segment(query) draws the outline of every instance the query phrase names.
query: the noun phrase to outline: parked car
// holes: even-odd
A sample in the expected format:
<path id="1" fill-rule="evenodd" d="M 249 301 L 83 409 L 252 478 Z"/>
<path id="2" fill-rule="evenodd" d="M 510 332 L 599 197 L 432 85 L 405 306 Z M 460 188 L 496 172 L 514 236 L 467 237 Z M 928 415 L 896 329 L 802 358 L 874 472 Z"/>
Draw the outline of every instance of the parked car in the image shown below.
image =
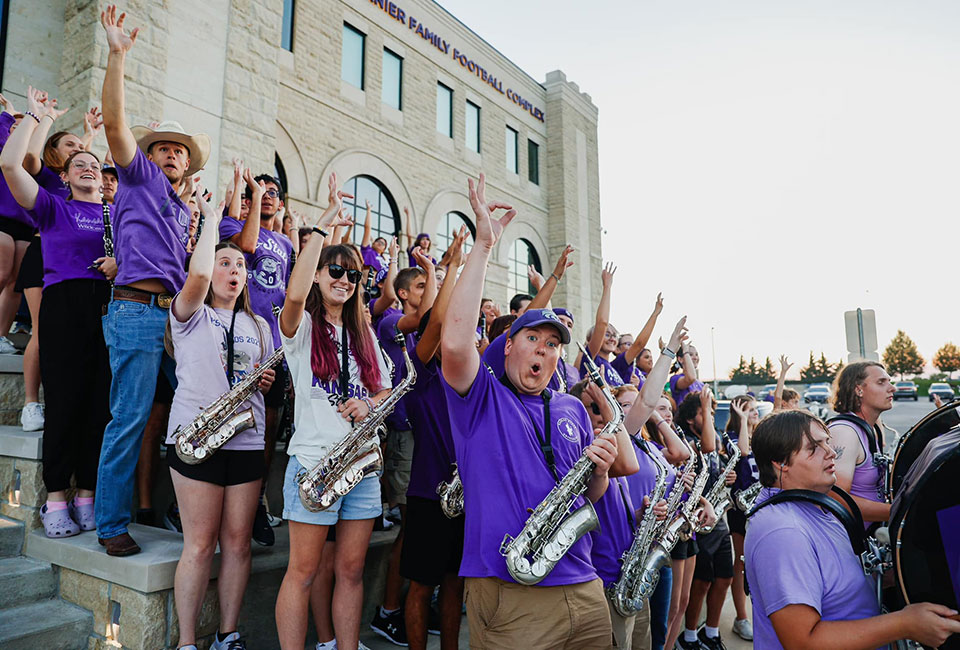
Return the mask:
<path id="1" fill-rule="evenodd" d="M 901 381 L 895 383 L 894 401 L 902 398 L 907 399 L 911 399 L 914 401 L 918 401 L 918 389 L 916 384 L 912 381 Z"/>
<path id="2" fill-rule="evenodd" d="M 827 403 L 831 396 L 831 389 L 825 385 L 811 385 L 803 394 L 803 400 L 806 402 L 812 402 Z"/>
<path id="3" fill-rule="evenodd" d="M 928 392 L 929 396 L 929 401 L 933 403 L 935 395 L 939 396 L 944 403 L 946 403 L 952 400 L 956 397 L 952 387 L 946 383 L 932 383 L 929 388 Z"/>
<path id="4" fill-rule="evenodd" d="M 776 384 L 769 384 L 764 386 L 757 394 L 757 399 L 760 401 L 764 401 L 773 402 L 773 396 L 776 390 Z"/>
<path id="5" fill-rule="evenodd" d="M 723 395 L 727 400 L 732 399 L 739 396 L 744 395 L 748 392 L 748 386 L 744 385 L 737 385 L 733 384 L 724 388 Z"/>
<path id="6" fill-rule="evenodd" d="M 714 420 L 715 430 L 719 433 L 724 431 L 730 418 L 730 400 L 718 400 L 714 416 Z"/>

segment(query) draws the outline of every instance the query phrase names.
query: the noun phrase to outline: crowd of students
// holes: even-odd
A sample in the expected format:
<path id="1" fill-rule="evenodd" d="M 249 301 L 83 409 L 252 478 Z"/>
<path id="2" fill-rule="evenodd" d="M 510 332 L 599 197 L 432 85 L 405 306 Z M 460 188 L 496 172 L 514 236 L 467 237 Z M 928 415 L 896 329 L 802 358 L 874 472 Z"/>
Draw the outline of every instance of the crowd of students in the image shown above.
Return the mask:
<path id="1" fill-rule="evenodd" d="M 273 544 L 272 523 L 288 522 L 290 560 L 275 605 L 281 647 L 303 649 L 312 612 L 320 649 L 359 648 L 364 564 L 370 537 L 386 508 L 396 511 L 400 528 L 390 556 L 385 595 L 370 627 L 396 644 L 424 649 L 428 633 L 439 633 L 443 649 L 457 648 L 462 608 L 467 612 L 472 648 L 723 648 L 718 621 L 730 590 L 736 612 L 733 633 L 762 647 L 874 648 L 898 638 L 936 639 L 959 626 L 933 605 L 883 617 L 834 522 L 800 505 L 765 509 L 748 530 L 742 511 L 718 518 L 711 502 L 700 496 L 697 513 L 705 531 L 675 545 L 652 596 L 635 616 L 618 614 L 608 598 L 637 527 L 650 507 L 658 519 L 670 517 L 665 501 L 649 502 L 661 466 L 670 489 L 696 446 L 708 467 L 707 491 L 719 480 L 739 491 L 762 482 L 761 499 L 791 486 L 826 492 L 834 482 L 852 493 L 867 521 L 885 521 L 890 510 L 878 493 L 876 421 L 892 402 L 890 378 L 880 364 L 851 364 L 839 376 L 836 409 L 847 416 L 829 424 L 796 410 L 799 395 L 782 385 L 789 363 L 783 357 L 774 414 L 760 422 L 754 397 L 735 398 L 725 433 L 714 430 L 715 398 L 698 376 L 699 357 L 682 318 L 659 346 L 649 346 L 663 306 L 662 296 L 636 336 L 620 332 L 609 322 L 615 266 L 602 269 L 602 293 L 584 344 L 607 388 L 586 380 L 588 363 L 570 347 L 576 313 L 553 302 L 574 248 L 565 247 L 547 279 L 530 269 L 535 295 L 516 294 L 506 315 L 483 293 L 489 257 L 517 210 L 487 197 L 484 176 L 467 184 L 476 224 L 472 252 L 466 255 L 467 228 L 454 233 L 440 260 L 433 258 L 429 234 L 412 235 L 406 211 L 407 246 L 372 235 L 368 212 L 358 247 L 335 174 L 329 177 L 326 208 L 313 227 L 285 208 L 282 183 L 269 175 L 255 176 L 239 162 L 219 204 L 195 177 L 210 155 L 209 137 L 189 134 L 176 122 L 128 127 L 124 103 L 125 61 L 138 36 L 111 5 L 100 16 L 109 47 L 100 111 L 87 112 L 83 137 L 51 130 L 64 111 L 42 91 L 29 87 L 22 113 L 5 100 L 0 120 L 0 330 L 9 330 L 21 292 L 30 306 L 34 332 L 24 357 L 24 428 L 43 428 L 44 530 L 52 538 L 94 530 L 108 555 L 125 556 L 141 550 L 128 531 L 132 520 L 156 523 L 150 492 L 163 439 L 177 501 L 162 518 L 183 533 L 184 547 L 174 580 L 180 648 L 195 648 L 196 626 L 218 544 L 220 623 L 213 648 L 242 648 L 239 615 L 250 570 L 250 540 Z M 601 526 L 575 542 L 542 582 L 526 587 L 510 577 L 500 543 L 523 528 L 528 515 L 584 454 L 595 464 L 583 498 L 593 502 Z M 417 380 L 385 422 L 383 476 L 371 474 L 326 510 L 316 513 L 300 502 L 298 480 L 383 401 L 406 375 L 404 353 L 410 356 Z M 238 408 L 252 408 L 255 426 L 236 435 L 207 461 L 188 464 L 175 453 L 175 433 L 280 349 L 286 362 L 262 373 L 257 390 Z M 285 463 L 282 513 L 266 513 L 263 484 L 272 463 Z M 452 519 L 442 510 L 436 486 L 456 476 L 463 482 L 463 512 Z M 610 390 L 626 417 L 613 436 L 598 435 L 615 415 L 602 390 Z M 105 162 L 89 150 L 101 129 L 110 153 Z M 286 419 L 292 420 L 283 458 L 273 458 Z M 735 445 L 741 457 L 733 471 L 724 471 Z M 753 616 L 747 607 L 745 570 L 753 591 Z M 37 398 L 42 380 L 46 421 Z"/>

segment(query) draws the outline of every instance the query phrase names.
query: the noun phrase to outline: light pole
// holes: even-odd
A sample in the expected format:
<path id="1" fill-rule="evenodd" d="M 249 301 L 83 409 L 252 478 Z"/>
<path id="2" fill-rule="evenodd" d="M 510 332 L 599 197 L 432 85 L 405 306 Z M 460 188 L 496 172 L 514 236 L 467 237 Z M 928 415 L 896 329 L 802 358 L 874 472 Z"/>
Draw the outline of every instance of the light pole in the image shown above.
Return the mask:
<path id="1" fill-rule="evenodd" d="M 711 336 L 712 358 L 713 372 L 714 376 L 713 383 L 713 387 L 714 395 L 719 399 L 718 385 L 718 381 L 716 367 L 715 335 L 715 328 L 711 326 Z"/>

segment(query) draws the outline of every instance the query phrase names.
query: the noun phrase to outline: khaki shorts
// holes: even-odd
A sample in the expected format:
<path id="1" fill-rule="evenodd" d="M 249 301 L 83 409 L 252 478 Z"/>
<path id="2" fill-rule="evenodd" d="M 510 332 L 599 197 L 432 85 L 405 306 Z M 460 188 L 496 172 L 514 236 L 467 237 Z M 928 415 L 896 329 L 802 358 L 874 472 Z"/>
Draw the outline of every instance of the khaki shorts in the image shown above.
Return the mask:
<path id="1" fill-rule="evenodd" d="M 613 647 L 617 650 L 652 650 L 652 641 L 650 625 L 650 619 L 649 602 L 645 600 L 642 609 L 634 615 L 627 617 L 622 617 L 608 600 L 608 603 L 612 626 L 613 640 Z"/>
<path id="2" fill-rule="evenodd" d="M 470 648 L 476 650 L 607 650 L 612 648 L 612 631 L 609 611 L 600 578 L 586 583 L 550 587 L 526 586 L 493 578 L 465 578 L 465 596 L 470 638 Z"/>
<path id="3" fill-rule="evenodd" d="M 414 437 L 411 430 L 397 430 L 389 427 L 387 434 L 384 451 L 384 462 L 385 498 L 390 505 L 399 504 L 406 505 L 406 495 L 410 480 L 414 445 Z"/>
<path id="4" fill-rule="evenodd" d="M 632 637 L 632 641 L 631 650 L 651 650 L 653 644 L 652 639 L 650 620 L 650 607 L 649 600 L 645 600 L 641 610 L 635 614 L 635 619 Z"/>

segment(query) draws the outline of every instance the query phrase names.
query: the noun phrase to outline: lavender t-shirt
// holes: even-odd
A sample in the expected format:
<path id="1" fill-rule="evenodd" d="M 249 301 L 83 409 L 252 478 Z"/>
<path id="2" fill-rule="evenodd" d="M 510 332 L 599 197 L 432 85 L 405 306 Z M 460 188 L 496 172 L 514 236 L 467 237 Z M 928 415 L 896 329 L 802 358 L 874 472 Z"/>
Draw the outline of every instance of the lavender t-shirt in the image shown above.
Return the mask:
<path id="1" fill-rule="evenodd" d="M 642 498 L 631 495 L 629 486 L 623 477 L 609 479 L 609 486 L 603 495 L 594 505 L 600 524 L 598 528 L 590 532 L 592 543 L 591 558 L 596 571 L 606 588 L 615 582 L 620 575 L 622 554 L 628 549 L 633 540 L 635 528 L 637 524 L 634 513 Z"/>
<path id="2" fill-rule="evenodd" d="M 169 293 L 179 292 L 185 280 L 186 249 L 191 212 L 185 205 L 159 167 L 148 160 L 145 154 L 138 148 L 132 162 L 126 167 L 117 165 L 119 185 L 112 214 L 115 252 L 118 266 L 117 285 L 125 285 L 148 279 L 159 279 Z"/>
<path id="3" fill-rule="evenodd" d="M 439 501 L 436 491 L 438 484 L 451 478 L 451 465 L 455 461 L 454 446 L 451 435 L 444 382 L 439 366 L 434 358 L 426 365 L 411 351 L 412 358 L 417 377 L 413 390 L 408 394 L 407 415 L 412 426 L 415 441 L 409 485 L 407 495 Z"/>
<path id="4" fill-rule="evenodd" d="M 803 502 L 788 502 L 763 508 L 748 519 L 744 551 L 747 578 L 753 603 L 754 647 L 768 649 L 783 649 L 768 616 L 790 605 L 799 604 L 814 608 L 824 621 L 857 620 L 879 615 L 879 608 L 872 580 L 865 576 L 843 526 L 835 516 L 822 510 L 814 504 Z M 758 503 L 764 502 L 780 490 L 764 487 L 758 497 Z"/>
<path id="5" fill-rule="evenodd" d="M 104 255 L 102 204 L 73 200 L 67 201 L 50 193 L 39 186 L 35 206 L 29 213 L 41 233 L 43 241 L 44 288 L 67 280 L 84 279 L 106 281 L 105 276 L 95 269 L 88 268 L 94 260 Z"/>
<path id="6" fill-rule="evenodd" d="M 613 387 L 619 386 L 625 383 L 618 372 L 616 371 L 608 360 L 599 355 L 594 360 L 600 371 L 601 375 L 608 386 Z M 581 358 L 580 370 L 581 378 L 586 378 L 588 375 L 585 361 Z"/>
<path id="7" fill-rule="evenodd" d="M 376 332 L 381 346 L 393 364 L 395 369 L 393 380 L 393 388 L 406 377 L 407 373 L 401 349 L 394 341 L 397 323 L 403 316 L 402 312 L 396 311 L 380 319 L 376 327 Z M 397 403 L 393 411 L 387 418 L 387 424 L 396 430 L 409 430 L 411 425 L 408 421 L 406 404 L 409 396 L 404 396 Z M 406 334 L 405 343 L 409 356 L 414 354 L 415 334 Z"/>
<path id="8" fill-rule="evenodd" d="M 277 315 L 282 308 L 291 271 L 292 245 L 290 241 L 285 235 L 268 230 L 261 227 L 254 254 L 244 254 L 247 270 L 247 283 L 252 311 L 266 320 L 270 326 L 275 347 L 279 347 L 281 343 Z M 226 216 L 220 221 L 219 232 L 221 240 L 228 240 L 241 232 L 243 227 L 243 222 Z"/>
<path id="9" fill-rule="evenodd" d="M 612 368 L 617 371 L 624 384 L 631 384 L 631 374 L 637 375 L 639 382 L 637 388 L 641 388 L 645 380 L 645 375 L 636 364 L 636 358 L 633 364 L 627 363 L 625 357 L 625 352 L 617 355 L 611 363 Z"/>
<path id="10" fill-rule="evenodd" d="M 465 542 L 460 574 L 464 577 L 494 577 L 513 582 L 499 549 L 506 533 L 516 538 L 528 518 L 528 508 L 534 509 L 557 483 L 545 462 L 532 422 L 543 434 L 544 418 L 543 400 L 540 395 L 516 395 L 491 374 L 480 368 L 467 395 L 461 396 L 446 383 L 447 405 L 459 472 L 464 486 Z M 566 394 L 552 393 L 550 402 L 551 434 L 558 477 L 562 479 L 593 439 L 592 425 L 580 400 Z M 595 579 L 597 575 L 592 565 L 589 534 L 574 544 L 540 585 L 547 586 L 577 584 Z M 577 508 L 585 502 L 581 496 L 573 504 Z"/>
<path id="11" fill-rule="evenodd" d="M 505 373 L 505 343 L 508 337 L 509 331 L 501 334 L 489 343 L 482 356 L 482 360 L 498 378 Z M 572 367 L 565 363 L 561 357 L 558 361 L 557 369 L 553 374 L 547 386 L 550 390 L 556 391 L 560 391 L 561 387 L 560 381 L 558 377 L 558 373 L 563 371 L 560 364 L 562 363 L 571 369 Z M 566 377 L 567 381 L 567 390 L 579 381 L 579 377 L 574 375 L 572 382 L 569 372 Z"/>
<path id="12" fill-rule="evenodd" d="M 177 385 L 170 411 L 166 442 L 171 445 L 175 440 L 174 433 L 177 427 L 188 423 L 230 388 L 226 374 L 227 356 L 227 341 L 232 315 L 230 310 L 204 305 L 185 322 L 180 322 L 170 309 L 169 323 L 175 353 Z M 267 323 L 257 316 L 257 322 L 241 310 L 236 316 L 234 328 L 234 385 L 274 351 Z M 256 426 L 239 433 L 223 445 L 222 449 L 239 450 L 259 450 L 264 448 L 264 395 L 258 390 L 238 407 L 237 412 L 252 407 Z"/>
<path id="13" fill-rule="evenodd" d="M 678 406 L 688 394 L 701 391 L 704 387 L 704 383 L 699 380 L 695 380 L 691 385 L 684 389 L 677 388 L 677 384 L 680 378 L 686 376 L 682 373 L 671 376 L 669 380 L 670 392 L 675 402 Z"/>
<path id="14" fill-rule="evenodd" d="M 11 193 L 5 178 L 0 173 L 0 218 L 7 218 L 28 225 L 33 225 L 32 219 L 25 209 L 20 206 Z M 0 151 L 9 137 L 9 130 L 15 121 L 12 114 L 5 112 L 0 113 Z"/>

